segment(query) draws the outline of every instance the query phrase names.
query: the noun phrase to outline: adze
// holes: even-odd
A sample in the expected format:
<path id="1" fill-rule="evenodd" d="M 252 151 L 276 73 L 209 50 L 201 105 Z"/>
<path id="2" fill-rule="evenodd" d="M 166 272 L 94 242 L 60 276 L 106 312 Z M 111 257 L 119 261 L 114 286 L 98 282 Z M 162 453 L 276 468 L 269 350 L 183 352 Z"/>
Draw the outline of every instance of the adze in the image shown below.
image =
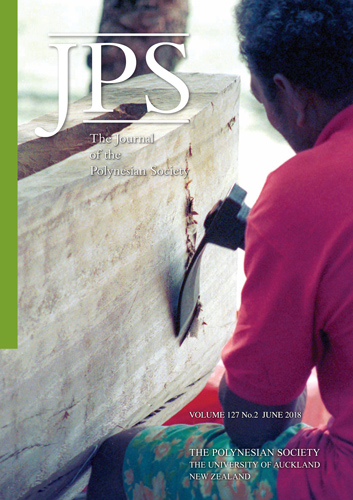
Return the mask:
<path id="1" fill-rule="evenodd" d="M 235 184 L 226 198 L 218 202 L 209 213 L 204 222 L 205 234 L 194 254 L 183 280 L 178 302 L 177 319 L 177 334 L 180 339 L 180 344 L 183 342 L 187 334 L 197 312 L 200 292 L 200 274 L 201 258 L 207 244 L 210 243 L 234 250 L 238 248 L 244 249 L 245 239 L 246 219 L 251 208 L 243 203 L 247 193 L 239 186 Z"/>

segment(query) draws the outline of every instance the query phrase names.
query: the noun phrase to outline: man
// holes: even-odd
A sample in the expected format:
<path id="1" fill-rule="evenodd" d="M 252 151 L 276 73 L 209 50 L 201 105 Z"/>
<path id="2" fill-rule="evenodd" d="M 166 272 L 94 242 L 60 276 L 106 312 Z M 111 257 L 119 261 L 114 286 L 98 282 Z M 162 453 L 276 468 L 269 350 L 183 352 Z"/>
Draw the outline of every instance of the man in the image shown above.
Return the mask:
<path id="1" fill-rule="evenodd" d="M 123 481 L 127 498 L 135 500 L 141 498 L 208 499 L 350 500 L 353 492 L 353 0 L 242 0 L 236 9 L 241 51 L 250 69 L 252 93 L 264 105 L 269 121 L 285 138 L 297 154 L 269 176 L 261 194 L 248 219 L 245 260 L 246 279 L 236 331 L 222 352 L 226 373 L 220 389 L 220 398 L 226 414 L 225 427 L 216 425 L 156 427 L 144 430 L 137 435 L 132 430 L 107 440 L 95 460 L 88 499 L 124 498 Z M 324 429 L 312 429 L 300 423 L 306 381 L 313 366 L 316 366 L 322 399 L 333 417 Z M 228 473 L 219 478 L 213 476 L 215 464 Z M 205 475 L 191 475 L 195 468 Z M 125 460 L 123 472 L 121 462 L 123 455 Z M 245 470 L 250 477 L 239 474 Z"/>

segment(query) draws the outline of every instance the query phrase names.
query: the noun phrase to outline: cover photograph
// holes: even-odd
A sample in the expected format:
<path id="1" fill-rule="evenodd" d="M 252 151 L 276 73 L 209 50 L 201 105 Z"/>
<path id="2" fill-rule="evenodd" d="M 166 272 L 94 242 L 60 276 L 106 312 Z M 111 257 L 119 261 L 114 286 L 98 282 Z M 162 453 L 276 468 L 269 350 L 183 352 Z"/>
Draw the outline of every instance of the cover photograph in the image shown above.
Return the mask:
<path id="1" fill-rule="evenodd" d="M 352 1 L 224 0 L 216 4 L 199 0 L 87 0 L 53 2 L 18 0 L 18 347 L 0 350 L 2 379 L 0 498 L 7 500 L 191 499 L 348 500 L 353 492 L 352 368 L 351 364 L 353 305 L 352 287 L 353 231 L 352 206 L 353 118 Z"/>

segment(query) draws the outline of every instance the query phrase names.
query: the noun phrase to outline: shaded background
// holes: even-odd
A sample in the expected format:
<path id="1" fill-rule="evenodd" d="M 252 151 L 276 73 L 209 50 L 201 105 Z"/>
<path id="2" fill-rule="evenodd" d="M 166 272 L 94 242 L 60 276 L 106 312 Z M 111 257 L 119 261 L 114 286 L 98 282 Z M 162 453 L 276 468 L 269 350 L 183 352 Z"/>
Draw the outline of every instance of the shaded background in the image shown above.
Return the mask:
<path id="1" fill-rule="evenodd" d="M 190 11 L 187 31 L 190 35 L 186 44 L 187 58 L 180 62 L 175 70 L 184 72 L 224 73 L 240 75 L 242 84 L 240 119 L 239 165 L 238 183 L 248 191 L 247 204 L 253 205 L 269 172 L 277 167 L 294 153 L 277 132 L 268 124 L 264 110 L 249 92 L 249 75 L 246 67 L 239 58 L 238 45 L 235 34 L 233 10 L 236 0 L 189 0 Z M 101 16 L 103 1 L 95 0 L 26 0 L 19 0 L 18 4 L 19 18 L 18 22 L 19 50 L 18 58 L 19 124 L 26 122 L 45 113 L 57 110 L 57 50 L 49 47 L 49 43 L 90 43 L 95 39 L 63 39 L 49 38 L 47 33 L 81 33 L 97 32 Z M 76 47 L 70 53 L 71 60 L 70 75 L 70 100 L 74 101 L 87 94 L 90 80 L 90 71 L 86 64 L 86 56 L 90 48 Z M 240 272 L 240 284 L 244 278 Z M 240 261 L 243 255 L 239 252 Z"/>

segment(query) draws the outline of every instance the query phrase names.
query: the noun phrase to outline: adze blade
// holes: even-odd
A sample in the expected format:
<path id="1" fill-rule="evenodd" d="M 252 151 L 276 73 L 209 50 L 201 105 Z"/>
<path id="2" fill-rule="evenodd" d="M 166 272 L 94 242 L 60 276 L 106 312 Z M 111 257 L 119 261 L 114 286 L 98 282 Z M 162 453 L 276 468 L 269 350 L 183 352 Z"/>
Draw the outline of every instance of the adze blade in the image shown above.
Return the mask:
<path id="1" fill-rule="evenodd" d="M 201 259 L 207 243 L 212 243 L 216 245 L 235 250 L 238 248 L 244 249 L 245 241 L 246 218 L 250 210 L 244 203 L 247 192 L 235 184 L 224 201 L 219 201 L 207 216 L 204 223 L 205 230 L 205 234 L 196 251 L 185 274 L 178 300 L 177 321 L 177 334 L 180 339 L 180 344 L 184 341 L 195 316 L 196 315 L 200 292 L 200 275 Z"/>

